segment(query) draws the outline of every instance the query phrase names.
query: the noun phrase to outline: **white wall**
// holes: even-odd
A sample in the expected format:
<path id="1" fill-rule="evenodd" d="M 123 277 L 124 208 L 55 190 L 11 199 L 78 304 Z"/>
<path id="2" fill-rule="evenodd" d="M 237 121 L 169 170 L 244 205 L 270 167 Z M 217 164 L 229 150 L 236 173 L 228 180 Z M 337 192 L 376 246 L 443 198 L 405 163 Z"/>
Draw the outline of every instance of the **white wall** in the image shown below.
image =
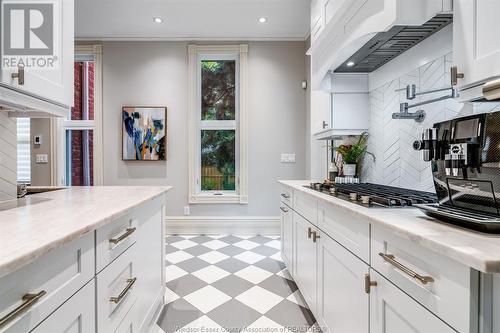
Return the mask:
<path id="1" fill-rule="evenodd" d="M 410 109 L 411 113 L 422 108 L 427 114 L 424 122 L 418 123 L 413 120 L 392 120 L 392 112 L 399 112 L 399 103 L 406 102 L 410 104 L 440 96 L 446 93 L 438 93 L 421 96 L 411 101 L 406 101 L 405 92 L 395 92 L 394 90 L 405 87 L 409 84 L 416 84 L 418 90 L 426 90 L 443 87 L 450 85 L 450 68 L 453 64 L 452 45 L 452 27 L 449 26 L 370 74 L 370 122 L 368 151 L 376 155 L 375 163 L 370 156 L 366 156 L 363 171 L 363 181 L 421 190 L 434 191 L 432 175 L 429 162 L 424 162 L 421 157 L 421 153 L 413 150 L 412 143 L 421 138 L 422 129 L 432 127 L 434 123 L 461 116 L 500 109 L 500 105 L 495 103 L 484 103 L 464 104 L 449 100 L 433 103 L 414 109 Z"/>
<path id="2" fill-rule="evenodd" d="M 104 185 L 171 185 L 175 187 L 168 195 L 168 216 L 183 215 L 183 208 L 187 203 L 188 180 L 187 129 L 187 42 L 104 42 L 103 47 L 103 92 L 104 100 L 103 117 L 104 139 Z M 305 156 L 306 118 L 306 93 L 301 87 L 301 81 L 306 79 L 305 42 L 249 42 L 249 71 L 248 94 L 249 148 L 249 201 L 248 205 L 191 205 L 191 215 L 206 216 L 216 216 L 220 215 L 279 216 L 279 192 L 278 179 L 304 179 L 306 174 Z M 168 107 L 167 131 L 167 162 L 122 162 L 121 157 L 121 109 L 122 105 L 164 105 Z M 280 153 L 296 153 L 297 164 L 280 164 Z"/>
<path id="3" fill-rule="evenodd" d="M 17 159 L 16 136 L 17 129 L 16 128 L 16 122 L 14 118 L 9 118 L 6 112 L 0 112 L 0 201 L 3 201 L 15 198 L 17 193 L 16 185 L 17 183 L 17 167 L 16 163 Z"/>

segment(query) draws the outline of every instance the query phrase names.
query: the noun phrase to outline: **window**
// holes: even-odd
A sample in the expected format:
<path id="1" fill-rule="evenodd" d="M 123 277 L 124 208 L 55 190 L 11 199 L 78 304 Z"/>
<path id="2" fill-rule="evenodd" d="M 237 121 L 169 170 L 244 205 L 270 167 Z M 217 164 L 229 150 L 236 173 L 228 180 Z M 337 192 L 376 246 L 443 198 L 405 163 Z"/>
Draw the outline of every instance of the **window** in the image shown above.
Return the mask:
<path id="1" fill-rule="evenodd" d="M 17 179 L 18 183 L 31 183 L 31 158 L 30 123 L 30 118 L 17 118 Z"/>
<path id="2" fill-rule="evenodd" d="M 90 186 L 102 184 L 102 169 L 100 125 L 101 108 L 100 104 L 101 98 L 101 66 L 101 49 L 99 45 L 75 46 L 74 75 L 74 107 L 69 110 L 66 119 L 58 121 L 58 166 L 59 184 L 69 186 Z"/>
<path id="3" fill-rule="evenodd" d="M 247 203 L 246 148 L 246 132 L 245 111 L 247 45 L 227 46 L 202 46 L 190 45 L 189 49 L 190 97 L 190 152 L 189 156 L 190 168 L 190 184 L 189 203 Z"/>

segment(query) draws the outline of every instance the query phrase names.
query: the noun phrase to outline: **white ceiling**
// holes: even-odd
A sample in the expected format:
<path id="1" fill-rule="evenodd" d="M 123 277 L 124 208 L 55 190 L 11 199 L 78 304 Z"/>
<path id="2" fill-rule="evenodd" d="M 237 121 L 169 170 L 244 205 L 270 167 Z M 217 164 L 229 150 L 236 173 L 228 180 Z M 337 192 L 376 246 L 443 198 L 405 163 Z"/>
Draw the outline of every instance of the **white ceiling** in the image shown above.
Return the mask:
<path id="1" fill-rule="evenodd" d="M 75 34 L 78 39 L 187 39 L 191 40 L 202 39 L 254 40 L 303 40 L 307 35 L 309 24 L 309 6 L 310 0 L 75 0 Z M 257 21 L 260 16 L 267 17 L 269 22 L 262 24 Z M 154 17 L 162 17 L 164 22 L 160 24 L 152 22 Z"/>

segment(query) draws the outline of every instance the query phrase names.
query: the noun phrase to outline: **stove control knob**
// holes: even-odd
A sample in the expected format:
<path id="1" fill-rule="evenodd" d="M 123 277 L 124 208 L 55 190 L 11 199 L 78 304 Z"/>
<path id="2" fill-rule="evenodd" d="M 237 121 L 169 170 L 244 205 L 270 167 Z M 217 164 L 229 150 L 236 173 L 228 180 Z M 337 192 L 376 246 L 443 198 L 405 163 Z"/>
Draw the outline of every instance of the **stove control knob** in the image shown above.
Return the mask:
<path id="1" fill-rule="evenodd" d="M 353 201 L 357 201 L 358 199 L 358 194 L 356 193 L 350 193 L 350 200 Z"/>
<path id="2" fill-rule="evenodd" d="M 413 149 L 416 150 L 422 150 L 424 148 L 424 144 L 423 141 L 419 140 L 417 140 L 413 142 Z"/>
<path id="3" fill-rule="evenodd" d="M 368 205 L 371 203 L 371 197 L 367 195 L 363 195 L 365 196 L 361 196 L 361 200 L 363 204 Z"/>

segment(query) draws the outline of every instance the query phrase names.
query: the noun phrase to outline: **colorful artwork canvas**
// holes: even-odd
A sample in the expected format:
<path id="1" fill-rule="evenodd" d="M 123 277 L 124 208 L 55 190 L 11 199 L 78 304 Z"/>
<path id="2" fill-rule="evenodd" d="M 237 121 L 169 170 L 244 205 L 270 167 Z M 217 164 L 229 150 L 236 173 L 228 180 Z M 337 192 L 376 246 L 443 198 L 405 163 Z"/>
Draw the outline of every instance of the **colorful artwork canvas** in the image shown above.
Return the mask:
<path id="1" fill-rule="evenodd" d="M 147 161 L 162 161 L 166 160 L 166 107 L 122 107 L 122 156 L 123 160 Z"/>

